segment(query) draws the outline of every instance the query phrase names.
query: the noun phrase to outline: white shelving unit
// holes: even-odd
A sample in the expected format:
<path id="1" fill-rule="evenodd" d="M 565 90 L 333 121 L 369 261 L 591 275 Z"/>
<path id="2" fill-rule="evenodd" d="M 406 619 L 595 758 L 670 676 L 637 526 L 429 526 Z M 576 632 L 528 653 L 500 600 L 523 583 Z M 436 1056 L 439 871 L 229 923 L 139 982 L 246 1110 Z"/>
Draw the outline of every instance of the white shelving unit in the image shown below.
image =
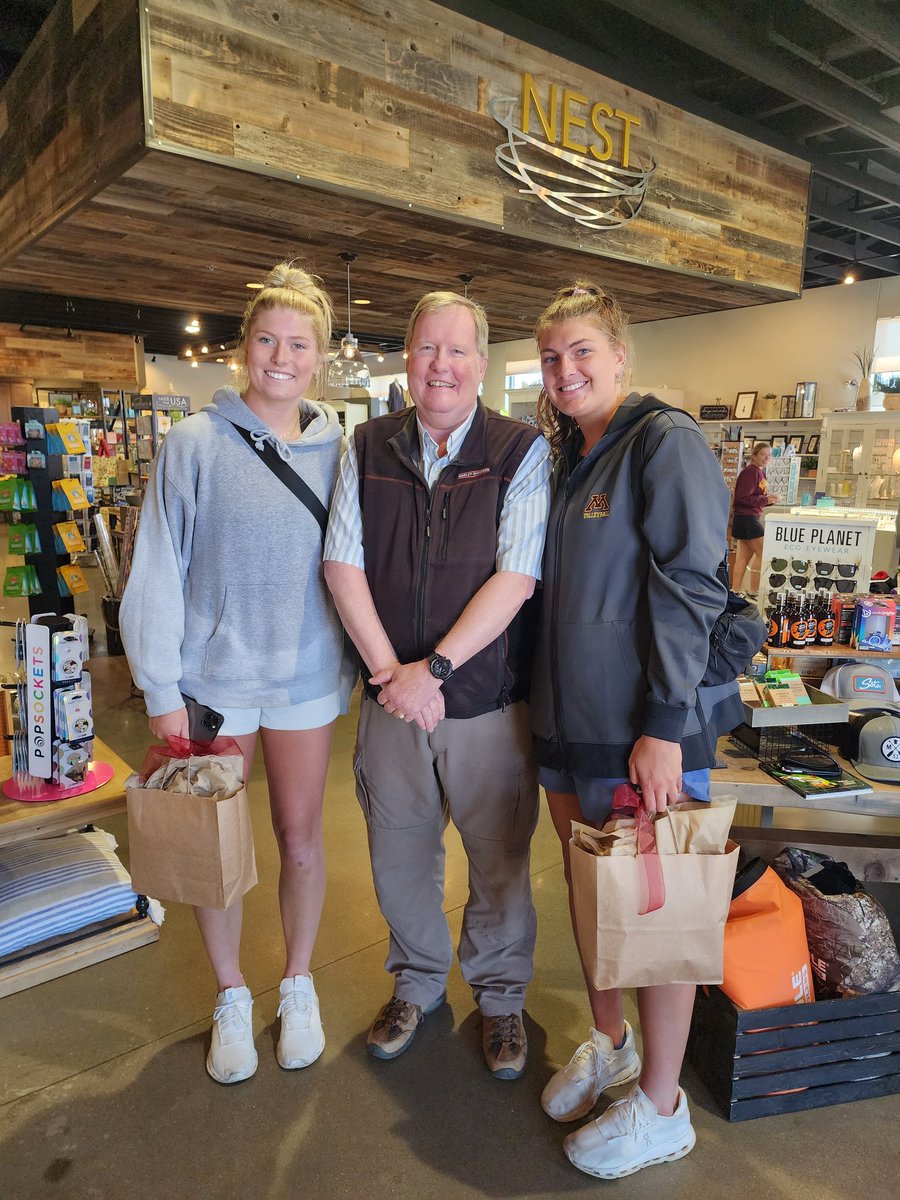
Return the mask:
<path id="1" fill-rule="evenodd" d="M 827 414 L 823 419 L 815 490 L 832 498 L 838 508 L 863 508 L 884 512 L 896 512 L 900 501 L 900 412 L 853 413 Z"/>

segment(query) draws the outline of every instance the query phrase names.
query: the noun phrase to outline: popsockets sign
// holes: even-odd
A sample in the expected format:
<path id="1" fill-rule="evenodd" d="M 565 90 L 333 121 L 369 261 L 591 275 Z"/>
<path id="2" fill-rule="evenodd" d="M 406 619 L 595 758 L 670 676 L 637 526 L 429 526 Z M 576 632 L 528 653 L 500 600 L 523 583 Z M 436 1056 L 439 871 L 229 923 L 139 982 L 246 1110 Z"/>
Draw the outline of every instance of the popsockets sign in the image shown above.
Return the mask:
<path id="1" fill-rule="evenodd" d="M 25 628 L 27 686 L 28 696 L 27 706 L 28 720 L 27 740 L 29 774 L 48 780 L 52 775 L 52 706 L 50 652 L 50 628 L 29 622 Z"/>

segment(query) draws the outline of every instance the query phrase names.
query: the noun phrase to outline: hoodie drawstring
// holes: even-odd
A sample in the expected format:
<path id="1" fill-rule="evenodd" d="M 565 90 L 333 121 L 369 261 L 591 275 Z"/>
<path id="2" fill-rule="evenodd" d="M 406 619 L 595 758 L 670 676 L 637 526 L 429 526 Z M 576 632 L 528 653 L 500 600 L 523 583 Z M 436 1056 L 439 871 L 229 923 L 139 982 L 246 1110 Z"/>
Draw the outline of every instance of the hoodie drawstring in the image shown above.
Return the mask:
<path id="1" fill-rule="evenodd" d="M 266 442 L 270 442 L 282 460 L 289 463 L 292 458 L 292 451 L 279 438 L 266 428 L 248 430 L 255 449 L 261 453 Z"/>

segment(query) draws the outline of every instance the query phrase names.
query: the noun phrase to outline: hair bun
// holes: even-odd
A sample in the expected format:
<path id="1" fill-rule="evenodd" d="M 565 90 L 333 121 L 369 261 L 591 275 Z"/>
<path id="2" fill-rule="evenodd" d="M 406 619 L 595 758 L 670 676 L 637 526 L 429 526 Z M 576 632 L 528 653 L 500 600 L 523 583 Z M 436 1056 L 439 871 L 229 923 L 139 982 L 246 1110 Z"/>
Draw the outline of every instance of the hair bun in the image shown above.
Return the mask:
<path id="1" fill-rule="evenodd" d="M 308 272 L 302 268 L 294 266 L 291 262 L 283 262 L 272 268 L 266 276 L 263 288 L 278 288 L 296 291 L 306 295 L 317 285 L 317 280 Z"/>

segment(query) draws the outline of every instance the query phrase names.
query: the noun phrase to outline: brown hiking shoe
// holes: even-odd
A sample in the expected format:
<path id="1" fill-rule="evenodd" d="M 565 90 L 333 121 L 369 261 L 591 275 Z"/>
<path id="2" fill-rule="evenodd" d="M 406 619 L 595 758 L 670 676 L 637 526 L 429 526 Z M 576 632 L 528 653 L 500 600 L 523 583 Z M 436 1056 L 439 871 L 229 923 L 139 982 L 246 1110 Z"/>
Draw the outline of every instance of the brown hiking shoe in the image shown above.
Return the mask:
<path id="1" fill-rule="evenodd" d="M 424 1008 L 395 996 L 379 1012 L 367 1035 L 367 1048 L 370 1054 L 381 1059 L 392 1059 L 403 1053 L 411 1043 L 424 1016 L 433 1012 L 444 1003 L 447 993 L 443 993 L 435 1002 Z"/>
<path id="2" fill-rule="evenodd" d="M 496 1078 L 503 1080 L 513 1080 L 519 1078 L 524 1072 L 527 1056 L 527 1039 L 521 1015 L 517 1012 L 500 1016 L 483 1016 L 482 1038 L 484 1055 L 487 1067 Z"/>

